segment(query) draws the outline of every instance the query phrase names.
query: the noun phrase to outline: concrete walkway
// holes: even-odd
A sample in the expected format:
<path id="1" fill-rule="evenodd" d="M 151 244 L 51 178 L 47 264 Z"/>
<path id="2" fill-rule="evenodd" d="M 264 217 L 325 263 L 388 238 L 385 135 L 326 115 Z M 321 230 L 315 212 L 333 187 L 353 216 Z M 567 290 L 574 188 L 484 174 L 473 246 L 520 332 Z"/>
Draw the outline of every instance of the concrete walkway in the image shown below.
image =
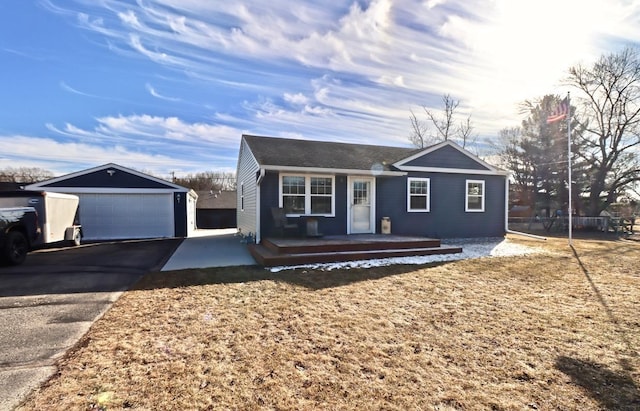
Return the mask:
<path id="1" fill-rule="evenodd" d="M 184 239 L 178 248 L 173 254 L 164 266 L 161 271 L 169 271 L 194 268 L 201 268 L 231 266 L 256 265 L 255 261 L 248 251 L 246 244 L 241 243 L 241 238 L 236 235 L 236 229 L 221 229 L 217 230 L 197 230 L 192 237 Z"/>

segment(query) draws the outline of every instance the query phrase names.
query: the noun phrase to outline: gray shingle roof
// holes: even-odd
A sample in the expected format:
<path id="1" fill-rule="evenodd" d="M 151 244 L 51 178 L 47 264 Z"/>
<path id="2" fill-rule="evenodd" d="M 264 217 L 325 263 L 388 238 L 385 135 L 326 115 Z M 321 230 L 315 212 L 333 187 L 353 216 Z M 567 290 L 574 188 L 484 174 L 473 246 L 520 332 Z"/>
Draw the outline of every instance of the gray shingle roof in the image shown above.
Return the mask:
<path id="1" fill-rule="evenodd" d="M 221 192 L 197 191 L 198 196 L 196 206 L 199 209 L 235 209 L 237 205 L 236 191 L 223 191 Z"/>
<path id="2" fill-rule="evenodd" d="M 247 135 L 243 135 L 258 163 L 263 166 L 281 166 L 337 169 L 370 170 L 374 164 L 382 164 L 385 170 L 391 170 L 390 165 L 413 154 L 419 150 L 412 148 L 356 144 L 317 141 Z"/>

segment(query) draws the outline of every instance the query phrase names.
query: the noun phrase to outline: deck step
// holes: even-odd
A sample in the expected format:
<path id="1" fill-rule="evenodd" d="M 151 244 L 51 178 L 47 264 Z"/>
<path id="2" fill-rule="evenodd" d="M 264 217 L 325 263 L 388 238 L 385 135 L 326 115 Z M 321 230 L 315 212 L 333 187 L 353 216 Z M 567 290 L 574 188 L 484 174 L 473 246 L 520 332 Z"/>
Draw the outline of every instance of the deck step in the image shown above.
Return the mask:
<path id="1" fill-rule="evenodd" d="M 458 253 L 462 252 L 462 248 L 458 247 L 439 246 L 431 247 L 417 247 L 411 248 L 407 247 L 399 248 L 387 247 L 389 244 L 385 243 L 382 248 L 377 248 L 371 249 L 371 245 L 366 249 L 323 251 L 316 249 L 299 250 L 294 252 L 283 252 L 282 247 L 275 252 L 272 246 L 260 245 L 250 245 L 249 250 L 256 261 L 261 265 L 268 267 L 287 265 L 297 265 L 317 263 L 327 263 L 384 258 L 433 255 Z"/>
<path id="2" fill-rule="evenodd" d="M 405 249 L 435 248 L 440 247 L 441 243 L 439 239 L 422 238 L 408 239 L 400 241 L 387 241 L 379 240 L 375 237 L 362 237 L 361 239 L 355 240 L 346 240 L 339 238 L 324 238 L 319 240 L 302 242 L 293 239 L 273 239 L 267 238 L 262 241 L 262 245 L 275 253 L 284 254 L 317 253 L 325 253 L 355 251 L 364 251 L 380 249 L 388 250 Z"/>

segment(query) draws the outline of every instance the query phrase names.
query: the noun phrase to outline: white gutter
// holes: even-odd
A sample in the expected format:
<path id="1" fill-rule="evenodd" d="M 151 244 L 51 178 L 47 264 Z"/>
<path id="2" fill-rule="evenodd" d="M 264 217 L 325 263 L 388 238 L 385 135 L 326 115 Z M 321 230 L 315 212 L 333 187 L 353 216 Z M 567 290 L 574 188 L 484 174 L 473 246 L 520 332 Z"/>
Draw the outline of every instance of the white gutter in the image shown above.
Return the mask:
<path id="1" fill-rule="evenodd" d="M 436 167 L 409 166 L 399 166 L 398 168 L 403 171 L 409 171 L 426 172 L 439 173 L 462 174 L 492 175 L 507 175 L 507 172 L 499 171 L 488 170 L 466 169 Z"/>
<path id="2" fill-rule="evenodd" d="M 311 167 L 287 166 L 277 166 L 263 165 L 261 170 L 277 171 L 282 172 L 297 172 L 321 174 L 335 174 L 358 175 L 392 176 L 403 176 L 407 175 L 407 172 L 399 171 L 385 171 L 383 170 L 379 171 L 355 169 L 347 169 Z"/>
<path id="3" fill-rule="evenodd" d="M 261 182 L 264 177 L 266 172 L 265 168 L 260 168 L 260 172 L 258 177 L 256 181 L 256 185 L 259 186 Z"/>

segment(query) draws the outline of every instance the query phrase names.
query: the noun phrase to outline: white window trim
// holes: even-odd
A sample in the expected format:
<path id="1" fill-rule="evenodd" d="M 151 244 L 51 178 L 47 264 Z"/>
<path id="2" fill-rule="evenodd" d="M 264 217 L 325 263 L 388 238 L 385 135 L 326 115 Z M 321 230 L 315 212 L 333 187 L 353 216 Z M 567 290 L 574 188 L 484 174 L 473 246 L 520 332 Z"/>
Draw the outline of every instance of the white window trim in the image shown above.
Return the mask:
<path id="1" fill-rule="evenodd" d="M 430 182 L 430 178 L 426 178 L 409 177 L 407 180 L 407 212 L 430 212 L 430 201 L 431 195 Z M 411 199 L 412 195 L 416 196 L 418 194 L 411 194 L 411 181 L 426 181 L 427 185 L 426 204 L 426 209 L 415 209 L 411 208 Z"/>
<path id="2" fill-rule="evenodd" d="M 304 177 L 305 181 L 305 192 L 304 196 L 305 200 L 305 210 L 304 214 L 287 214 L 288 217 L 313 216 L 335 217 L 335 199 L 336 193 L 335 176 L 333 175 L 310 174 L 294 173 L 280 173 L 279 178 L 279 207 L 283 207 L 283 177 L 287 176 Z M 332 190 L 331 199 L 331 207 L 332 211 L 331 213 L 313 214 L 311 212 L 311 177 L 327 178 L 331 179 Z"/>
<path id="3" fill-rule="evenodd" d="M 484 180 L 466 180 L 465 187 L 465 212 L 485 212 L 485 188 L 486 184 Z M 481 184 L 482 190 L 480 195 L 481 201 L 481 209 L 469 209 L 469 183 L 477 184 Z"/>

